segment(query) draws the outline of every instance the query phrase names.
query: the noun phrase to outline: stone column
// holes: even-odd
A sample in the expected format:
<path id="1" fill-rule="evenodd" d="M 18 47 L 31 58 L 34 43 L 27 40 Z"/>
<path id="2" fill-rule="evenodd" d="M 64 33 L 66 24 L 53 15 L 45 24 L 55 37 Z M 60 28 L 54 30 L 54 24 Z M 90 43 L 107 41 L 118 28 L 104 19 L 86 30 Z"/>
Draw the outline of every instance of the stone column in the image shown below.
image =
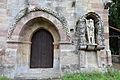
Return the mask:
<path id="1" fill-rule="evenodd" d="M 79 60 L 80 68 L 85 68 L 86 66 L 86 52 L 84 51 L 79 51 Z"/>
<path id="2" fill-rule="evenodd" d="M 97 59 L 98 67 L 101 68 L 102 67 L 101 56 L 101 51 L 97 51 Z"/>
<path id="3" fill-rule="evenodd" d="M 111 66 L 112 64 L 111 51 L 110 50 L 106 50 L 107 58 L 107 62 L 108 66 Z"/>

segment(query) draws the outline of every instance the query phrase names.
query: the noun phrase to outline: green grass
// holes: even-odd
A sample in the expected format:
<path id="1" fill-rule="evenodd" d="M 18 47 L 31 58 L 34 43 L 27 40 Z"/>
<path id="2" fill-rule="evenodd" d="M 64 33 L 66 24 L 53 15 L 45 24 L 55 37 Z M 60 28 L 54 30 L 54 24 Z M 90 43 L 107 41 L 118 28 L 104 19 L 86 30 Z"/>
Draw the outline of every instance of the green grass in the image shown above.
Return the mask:
<path id="1" fill-rule="evenodd" d="M 103 73 L 97 72 L 86 73 L 84 72 L 72 74 L 67 74 L 61 78 L 63 79 L 61 80 L 120 80 L 120 71 L 116 70 L 108 69 L 108 72 Z M 9 79 L 8 78 L 4 76 L 0 76 L 0 80 L 11 80 Z"/>
<path id="2" fill-rule="evenodd" d="M 120 80 L 120 72 L 116 71 L 109 71 L 105 73 L 96 72 L 88 73 L 83 73 L 71 74 L 67 74 L 64 76 L 63 76 L 62 80 Z"/>
<path id="3" fill-rule="evenodd" d="M 10 80 L 8 78 L 4 76 L 0 76 L 0 80 Z"/>

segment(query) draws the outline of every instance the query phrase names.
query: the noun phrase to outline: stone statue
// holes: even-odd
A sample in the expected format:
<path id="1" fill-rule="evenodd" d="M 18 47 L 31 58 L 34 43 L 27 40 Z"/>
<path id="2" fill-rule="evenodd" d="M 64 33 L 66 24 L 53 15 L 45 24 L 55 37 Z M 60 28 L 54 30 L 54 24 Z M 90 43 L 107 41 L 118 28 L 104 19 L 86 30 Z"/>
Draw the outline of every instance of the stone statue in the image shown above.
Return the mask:
<path id="1" fill-rule="evenodd" d="M 94 25 L 94 20 L 91 19 L 87 20 L 86 21 L 86 33 L 87 37 L 86 35 L 88 43 L 91 44 L 95 44 L 95 38 L 94 33 L 95 35 L 95 31 L 94 28 L 95 30 Z"/>

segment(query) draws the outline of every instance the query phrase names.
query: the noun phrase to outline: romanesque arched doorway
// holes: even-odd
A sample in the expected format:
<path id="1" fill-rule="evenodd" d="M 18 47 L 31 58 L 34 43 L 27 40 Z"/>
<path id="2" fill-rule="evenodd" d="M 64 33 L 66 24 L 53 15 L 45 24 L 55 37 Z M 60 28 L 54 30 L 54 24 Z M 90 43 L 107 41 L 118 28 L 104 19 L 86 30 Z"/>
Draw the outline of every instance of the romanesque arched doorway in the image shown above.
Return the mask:
<path id="1" fill-rule="evenodd" d="M 61 69 L 60 56 L 61 52 L 63 49 L 59 47 L 63 46 L 62 43 L 66 43 L 69 42 L 69 39 L 67 34 L 63 26 L 63 23 L 60 22 L 59 19 L 52 15 L 46 12 L 40 11 L 33 11 L 35 12 L 30 12 L 30 13 L 21 18 L 17 22 L 14 27 L 10 28 L 10 34 L 7 35 L 9 36 L 8 39 L 10 40 L 7 40 L 8 46 L 7 51 L 10 53 L 14 53 L 16 55 L 13 60 L 14 64 L 15 71 L 14 69 L 12 74 L 14 78 L 15 77 L 30 79 L 39 79 L 53 77 L 59 77 L 61 73 Z M 43 68 L 40 66 L 36 66 L 33 68 L 30 67 L 31 63 L 30 65 L 32 58 L 31 60 L 32 49 L 31 49 L 33 45 L 31 44 L 35 41 L 32 41 L 33 37 L 39 32 L 39 29 L 41 33 L 41 29 L 42 31 L 42 32 L 47 34 L 50 38 L 51 37 L 50 45 L 54 45 L 52 46 L 53 50 L 51 60 L 52 64 L 49 66 L 47 66 L 46 69 L 44 65 Z M 48 59 L 49 58 L 45 58 L 44 60 Z M 41 61 L 42 60 L 37 59 L 36 62 L 37 60 Z M 35 68 L 35 67 L 39 67 L 40 68 Z M 48 38 L 47 36 L 46 38 Z M 44 41 L 43 43 L 45 43 Z M 14 46 L 13 44 L 14 42 Z M 42 48 L 44 48 L 43 46 Z M 52 58 L 53 56 L 53 60 Z M 48 45 L 48 42 L 47 43 Z"/>
<path id="2" fill-rule="evenodd" d="M 31 47 L 30 63 L 30 68 L 53 68 L 53 58 L 54 60 L 53 55 L 54 55 L 53 50 L 54 50 L 53 45 L 53 38 L 51 34 L 51 32 L 50 34 L 47 30 L 41 29 L 38 30 L 38 31 L 33 34 L 31 41 L 32 42 Z"/>

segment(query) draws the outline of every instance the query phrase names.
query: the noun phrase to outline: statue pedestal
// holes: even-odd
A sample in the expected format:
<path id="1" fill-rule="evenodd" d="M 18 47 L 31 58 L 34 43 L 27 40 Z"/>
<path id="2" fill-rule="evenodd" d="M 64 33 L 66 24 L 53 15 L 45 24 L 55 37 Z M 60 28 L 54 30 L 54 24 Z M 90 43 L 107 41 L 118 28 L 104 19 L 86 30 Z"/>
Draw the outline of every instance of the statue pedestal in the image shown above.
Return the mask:
<path id="1" fill-rule="evenodd" d="M 82 45 L 78 48 L 81 50 L 96 50 L 97 46 L 97 44 L 85 44 L 87 45 Z"/>
<path id="2" fill-rule="evenodd" d="M 87 44 L 86 49 L 87 50 L 96 50 L 97 44 Z"/>
<path id="3" fill-rule="evenodd" d="M 101 56 L 101 52 L 97 47 L 99 46 L 96 44 L 85 44 L 87 45 L 82 45 L 78 48 L 80 49 L 79 52 L 79 59 L 80 69 L 84 71 L 93 71 L 94 69 L 99 70 L 100 70 L 102 65 L 101 64 L 101 59 L 100 54 Z"/>

